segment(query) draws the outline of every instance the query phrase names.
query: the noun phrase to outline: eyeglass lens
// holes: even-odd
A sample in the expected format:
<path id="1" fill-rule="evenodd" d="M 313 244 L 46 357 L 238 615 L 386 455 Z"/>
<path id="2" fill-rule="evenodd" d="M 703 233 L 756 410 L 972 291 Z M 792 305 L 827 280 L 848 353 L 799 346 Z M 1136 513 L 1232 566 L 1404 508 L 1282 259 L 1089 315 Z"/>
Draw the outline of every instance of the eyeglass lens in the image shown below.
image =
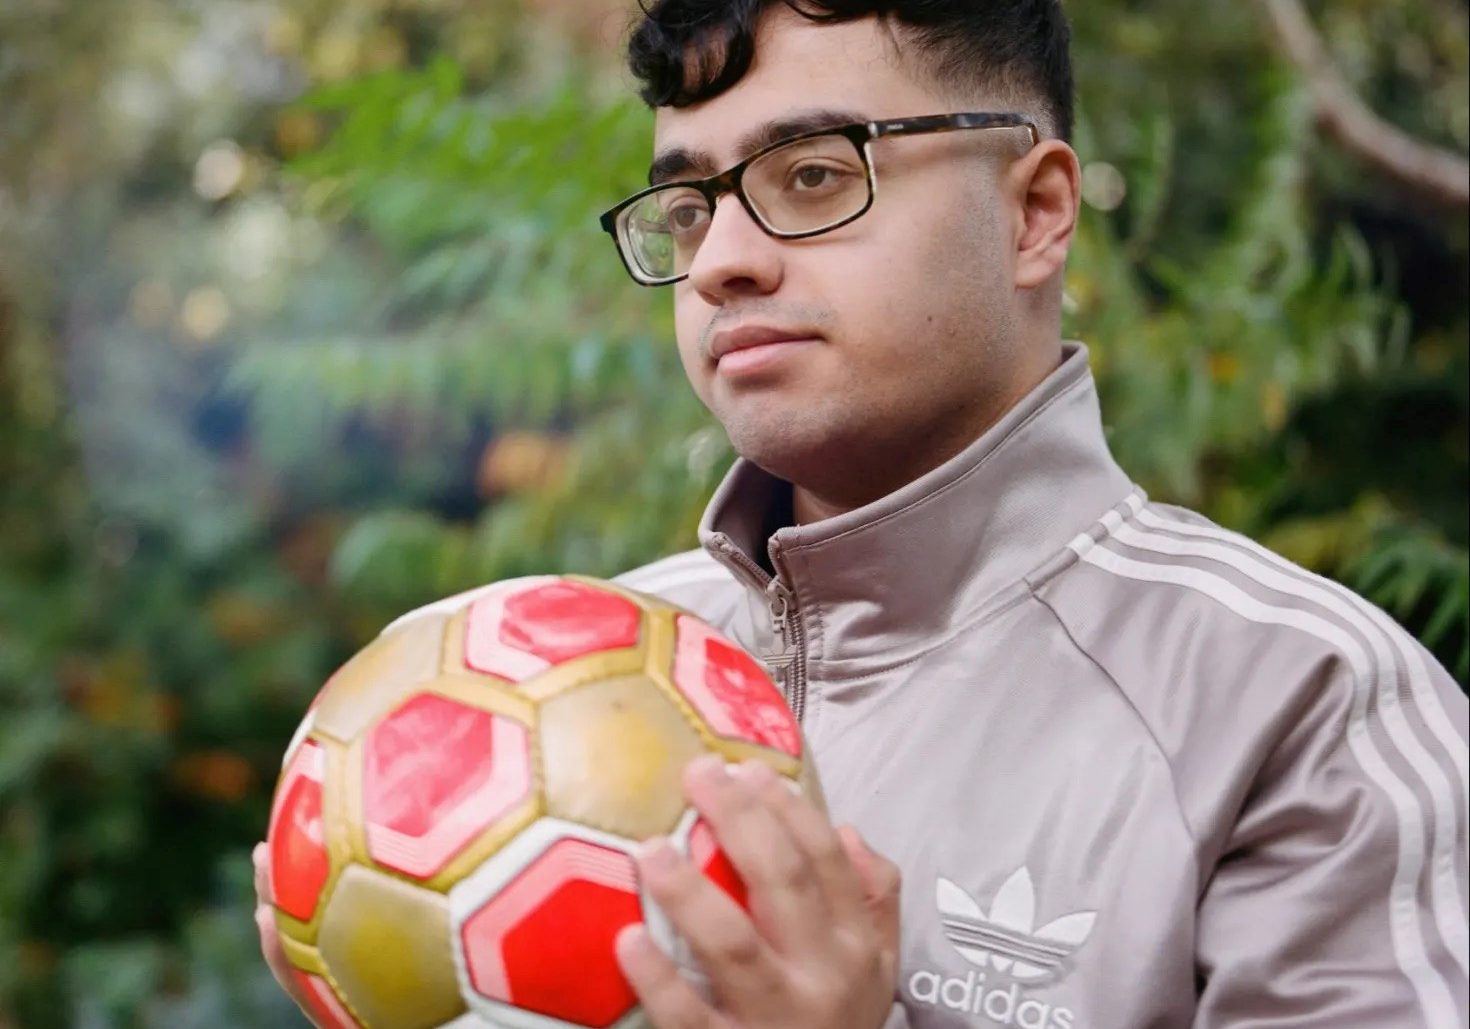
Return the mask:
<path id="1" fill-rule="evenodd" d="M 863 158 L 851 140 L 838 134 L 798 140 L 763 154 L 746 167 L 741 184 L 746 198 L 767 230 L 780 235 L 797 235 L 816 232 L 853 216 L 869 203 L 869 180 Z M 622 239 L 633 260 L 647 277 L 658 279 L 686 274 L 707 232 L 713 214 L 703 193 L 686 186 L 670 186 L 645 197 L 622 212 Z"/>

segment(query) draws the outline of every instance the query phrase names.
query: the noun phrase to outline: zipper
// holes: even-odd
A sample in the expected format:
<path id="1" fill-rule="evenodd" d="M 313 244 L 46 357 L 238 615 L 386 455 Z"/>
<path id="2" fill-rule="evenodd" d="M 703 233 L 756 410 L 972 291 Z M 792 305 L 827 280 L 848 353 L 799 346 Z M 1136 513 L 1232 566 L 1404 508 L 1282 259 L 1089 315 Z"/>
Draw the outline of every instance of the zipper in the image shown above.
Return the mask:
<path id="1" fill-rule="evenodd" d="M 766 593 L 773 634 L 776 642 L 776 651 L 767 656 L 766 663 L 779 673 L 784 688 L 789 694 L 791 670 L 797 656 L 792 640 L 790 613 L 791 607 L 789 593 L 777 577 L 772 577 L 766 585 Z"/>
<path id="2" fill-rule="evenodd" d="M 799 725 L 803 721 L 806 703 L 807 682 L 806 669 L 806 643 L 804 627 L 792 593 L 778 576 L 771 578 L 766 591 L 770 605 L 773 632 L 778 642 L 779 652 L 768 660 L 780 670 L 785 698 Z"/>
<path id="3" fill-rule="evenodd" d="M 762 654 L 762 661 L 780 681 L 783 696 L 798 722 L 802 723 L 806 704 L 806 640 L 804 628 L 793 594 L 779 576 L 772 576 L 731 543 L 723 534 L 716 534 L 710 542 L 750 582 L 766 594 L 773 635 L 776 642 L 774 652 Z"/>

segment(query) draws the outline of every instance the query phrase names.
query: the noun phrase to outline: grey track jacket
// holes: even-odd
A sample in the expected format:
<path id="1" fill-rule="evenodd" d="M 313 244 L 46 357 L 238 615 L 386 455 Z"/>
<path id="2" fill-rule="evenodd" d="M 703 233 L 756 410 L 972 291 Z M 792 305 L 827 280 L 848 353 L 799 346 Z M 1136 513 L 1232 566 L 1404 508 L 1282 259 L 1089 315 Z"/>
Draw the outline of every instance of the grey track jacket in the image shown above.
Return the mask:
<path id="1" fill-rule="evenodd" d="M 784 484 L 739 461 L 712 499 L 699 533 L 703 548 L 638 569 L 619 581 L 691 609 L 731 635 L 776 670 L 812 747 L 834 819 L 853 823 L 904 871 L 902 968 L 893 1025 L 1041 1029 L 1140 1029 L 1146 1027 L 1448 1028 L 1467 1025 L 1467 703 L 1454 680 L 1408 635 L 1371 604 L 1186 510 L 1149 502 L 1109 456 L 1085 348 L 1069 342 L 1062 365 L 972 446 L 929 474 L 865 508 L 822 522 L 763 533 Z M 755 558 L 764 550 L 778 573 L 773 579 Z"/>

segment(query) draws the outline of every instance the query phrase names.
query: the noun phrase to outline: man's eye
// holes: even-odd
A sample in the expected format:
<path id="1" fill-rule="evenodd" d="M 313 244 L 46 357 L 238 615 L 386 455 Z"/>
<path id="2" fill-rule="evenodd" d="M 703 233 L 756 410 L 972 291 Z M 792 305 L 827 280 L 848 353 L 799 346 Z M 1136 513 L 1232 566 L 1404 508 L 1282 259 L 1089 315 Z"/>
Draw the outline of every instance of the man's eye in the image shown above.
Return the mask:
<path id="1" fill-rule="evenodd" d="M 836 185 L 843 176 L 842 171 L 825 165 L 808 164 L 794 168 L 789 178 L 789 187 L 798 191 L 812 191 Z"/>
<path id="2" fill-rule="evenodd" d="M 684 204 L 670 209 L 666 216 L 670 228 L 675 231 L 685 232 L 698 227 L 704 219 L 706 212 L 702 205 Z"/>

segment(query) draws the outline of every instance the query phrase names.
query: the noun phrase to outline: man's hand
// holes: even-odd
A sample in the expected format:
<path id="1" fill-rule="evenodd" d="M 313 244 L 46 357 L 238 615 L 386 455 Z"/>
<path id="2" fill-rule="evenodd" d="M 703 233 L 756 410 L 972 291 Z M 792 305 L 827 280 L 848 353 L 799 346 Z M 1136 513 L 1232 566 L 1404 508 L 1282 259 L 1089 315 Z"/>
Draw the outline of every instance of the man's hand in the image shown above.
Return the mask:
<path id="1" fill-rule="evenodd" d="M 838 830 L 763 763 L 749 761 L 728 772 L 719 759 L 707 758 L 691 763 L 685 777 L 685 794 L 704 817 L 748 890 L 750 915 L 661 837 L 644 844 L 637 865 L 648 890 L 687 942 L 712 983 L 713 1002 L 705 1001 L 639 924 L 626 928 L 616 941 L 619 961 L 650 1019 L 660 1029 L 876 1029 L 884 1023 L 895 998 L 899 939 L 899 872 L 892 863 L 869 850 L 849 826 Z"/>
<path id="2" fill-rule="evenodd" d="M 310 1008 L 298 987 L 282 948 L 271 902 L 269 879 L 270 858 L 268 845 L 263 842 L 256 845 L 253 852 L 254 878 L 257 900 L 255 917 L 260 937 L 262 953 L 273 976 L 281 987 L 297 1004 L 303 1011 L 309 1013 Z"/>

